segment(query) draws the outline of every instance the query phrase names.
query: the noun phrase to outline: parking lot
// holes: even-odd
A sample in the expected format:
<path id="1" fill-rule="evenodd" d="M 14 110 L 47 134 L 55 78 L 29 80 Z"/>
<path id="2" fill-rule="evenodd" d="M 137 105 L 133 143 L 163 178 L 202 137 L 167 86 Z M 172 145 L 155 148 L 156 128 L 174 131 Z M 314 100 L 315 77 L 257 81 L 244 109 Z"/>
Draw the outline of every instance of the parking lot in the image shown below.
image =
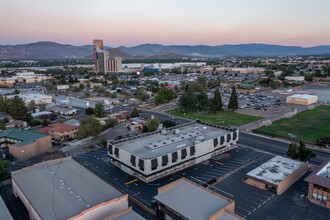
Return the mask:
<path id="1" fill-rule="evenodd" d="M 160 187 L 178 179 L 184 177 L 199 184 L 204 184 L 208 182 L 240 167 L 247 163 L 252 161 L 264 155 L 264 153 L 245 148 L 240 147 L 232 150 L 211 159 L 203 162 L 185 170 L 176 173 L 167 177 L 148 184 L 140 181 L 130 182 L 136 179 L 135 178 L 125 173 L 109 163 L 109 160 L 106 149 L 100 149 L 74 157 L 74 159 L 91 170 L 95 172 L 114 185 L 125 191 L 127 193 L 135 197 L 147 206 L 150 206 L 150 202 L 157 193 L 157 189 Z M 211 187 L 210 189 L 214 191 L 221 192 L 228 198 L 232 198 L 232 194 L 224 191 L 217 187 Z"/>
<path id="2" fill-rule="evenodd" d="M 235 213 L 247 219 L 326 219 L 328 213 L 327 209 L 311 203 L 306 199 L 308 184 L 303 181 L 304 177 L 300 178 L 296 183 L 280 196 L 275 194 L 249 185 L 243 182 L 246 173 L 273 157 L 273 155 L 264 152 L 242 147 L 239 147 L 196 165 L 195 166 L 148 184 L 140 181 L 122 171 L 110 164 L 106 149 L 100 149 L 74 157 L 73 158 L 108 181 L 115 186 L 134 197 L 147 206 L 152 207 L 150 202 L 157 193 L 158 188 L 178 179 L 183 177 L 199 184 L 203 185 L 215 178 L 219 178 L 220 181 L 214 185 L 208 185 L 209 189 L 235 201 Z M 304 209 L 298 212 L 297 209 Z"/>

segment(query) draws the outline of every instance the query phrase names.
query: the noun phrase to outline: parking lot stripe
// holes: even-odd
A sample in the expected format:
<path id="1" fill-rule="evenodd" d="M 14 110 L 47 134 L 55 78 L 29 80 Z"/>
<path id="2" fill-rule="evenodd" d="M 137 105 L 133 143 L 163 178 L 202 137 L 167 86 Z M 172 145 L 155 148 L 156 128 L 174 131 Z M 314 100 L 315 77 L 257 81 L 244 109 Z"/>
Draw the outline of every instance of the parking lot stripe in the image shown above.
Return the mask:
<path id="1" fill-rule="evenodd" d="M 135 179 L 131 181 L 125 183 L 125 185 L 127 185 L 134 182 L 138 181 L 138 179 Z"/>
<path id="2" fill-rule="evenodd" d="M 234 208 L 239 209 L 243 211 L 248 213 L 249 215 L 251 212 L 241 207 L 236 205 L 236 207 Z"/>
<path id="3" fill-rule="evenodd" d="M 246 218 L 246 216 L 237 211 L 235 211 L 235 213 L 244 218 Z"/>
<path id="4" fill-rule="evenodd" d="M 221 165 L 223 165 L 223 163 L 216 161 L 214 162 Z"/>

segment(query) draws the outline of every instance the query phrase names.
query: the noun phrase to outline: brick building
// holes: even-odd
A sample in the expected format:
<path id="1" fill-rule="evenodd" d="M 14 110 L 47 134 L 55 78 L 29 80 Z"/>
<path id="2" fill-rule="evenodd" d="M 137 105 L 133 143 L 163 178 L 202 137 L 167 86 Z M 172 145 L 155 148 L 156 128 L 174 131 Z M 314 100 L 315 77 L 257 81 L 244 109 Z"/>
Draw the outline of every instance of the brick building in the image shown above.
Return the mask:
<path id="1" fill-rule="evenodd" d="M 71 125 L 59 123 L 54 123 L 56 124 L 51 124 L 46 127 L 44 127 L 40 129 L 34 130 L 37 132 L 38 132 L 51 135 L 53 140 L 64 141 L 68 139 L 73 139 L 77 137 L 78 133 L 78 126 Z"/>
<path id="2" fill-rule="evenodd" d="M 319 204 L 328 208 L 330 208 L 330 156 L 326 161 L 322 163 L 319 167 L 306 178 L 305 179 L 309 184 L 308 192 L 308 196 L 309 200 L 315 203 Z"/>

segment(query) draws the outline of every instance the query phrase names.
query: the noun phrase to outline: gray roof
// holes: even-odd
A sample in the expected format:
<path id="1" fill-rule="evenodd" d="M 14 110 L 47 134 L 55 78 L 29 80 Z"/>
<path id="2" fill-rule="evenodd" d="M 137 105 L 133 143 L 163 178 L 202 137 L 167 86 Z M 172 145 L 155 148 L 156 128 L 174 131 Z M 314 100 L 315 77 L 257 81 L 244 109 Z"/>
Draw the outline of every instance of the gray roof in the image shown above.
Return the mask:
<path id="1" fill-rule="evenodd" d="M 182 148 L 185 148 L 193 145 L 193 141 L 199 136 L 204 136 L 205 141 L 221 136 L 231 133 L 231 131 L 219 128 L 197 123 L 190 123 L 186 125 L 179 128 L 180 132 L 179 134 L 173 134 L 173 130 L 170 130 L 169 134 L 165 135 L 158 132 L 154 134 L 134 139 L 130 141 L 126 141 L 119 143 L 113 145 L 120 149 L 128 152 L 140 158 L 145 158 L 145 159 L 158 157 L 169 153 L 174 152 Z"/>
<path id="2" fill-rule="evenodd" d="M 144 218 L 132 210 L 129 210 L 125 212 L 112 218 L 109 219 L 113 220 L 145 220 L 145 218 Z"/>
<path id="3" fill-rule="evenodd" d="M 0 219 L 7 220 L 13 220 L 13 219 L 3 200 L 1 196 L 0 197 Z"/>
<path id="4" fill-rule="evenodd" d="M 154 198 L 165 205 L 189 219 L 192 220 L 198 220 L 209 219 L 209 217 L 218 211 L 224 208 L 230 204 L 230 202 L 199 187 L 195 185 L 184 180 L 171 187 L 160 193 L 156 196 Z"/>
<path id="5" fill-rule="evenodd" d="M 61 159 L 49 161 L 31 166 L 12 173 L 12 178 L 17 184 L 42 219 L 67 219 L 76 215 L 87 209 L 104 202 L 123 196 L 124 195 L 96 176 L 77 162 L 70 158 Z"/>

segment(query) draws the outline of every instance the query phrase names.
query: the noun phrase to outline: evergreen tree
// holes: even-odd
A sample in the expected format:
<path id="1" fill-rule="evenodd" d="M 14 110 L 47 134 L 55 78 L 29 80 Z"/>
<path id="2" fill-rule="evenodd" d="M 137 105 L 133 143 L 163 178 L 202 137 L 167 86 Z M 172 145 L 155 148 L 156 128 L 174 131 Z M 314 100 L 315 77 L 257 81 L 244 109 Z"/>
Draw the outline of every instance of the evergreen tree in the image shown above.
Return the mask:
<path id="1" fill-rule="evenodd" d="M 13 119 L 18 120 L 25 120 L 26 118 L 27 112 L 27 108 L 23 99 L 18 96 L 14 96 L 14 97 L 11 101 L 10 109 L 9 114 L 11 115 Z"/>
<path id="2" fill-rule="evenodd" d="M 138 111 L 136 107 L 135 106 L 132 112 L 131 111 L 131 116 L 132 118 L 137 117 L 139 117 L 139 115 Z"/>
<path id="3" fill-rule="evenodd" d="M 0 112 L 10 113 L 9 112 L 11 101 L 11 99 L 10 99 L 5 96 L 1 96 L 0 99 Z"/>
<path id="4" fill-rule="evenodd" d="M 297 147 L 295 143 L 291 143 L 289 146 L 287 153 L 286 151 L 287 156 L 288 156 L 292 159 L 296 159 L 298 158 Z"/>
<path id="5" fill-rule="evenodd" d="M 215 89 L 217 90 L 215 91 L 212 105 L 212 111 L 214 111 L 214 112 L 223 110 L 222 105 L 222 100 L 221 95 L 219 89 Z"/>
<path id="6" fill-rule="evenodd" d="M 228 107 L 228 109 L 237 110 L 238 108 L 238 100 L 236 92 L 236 90 L 235 86 L 233 86 L 229 102 Z"/>

